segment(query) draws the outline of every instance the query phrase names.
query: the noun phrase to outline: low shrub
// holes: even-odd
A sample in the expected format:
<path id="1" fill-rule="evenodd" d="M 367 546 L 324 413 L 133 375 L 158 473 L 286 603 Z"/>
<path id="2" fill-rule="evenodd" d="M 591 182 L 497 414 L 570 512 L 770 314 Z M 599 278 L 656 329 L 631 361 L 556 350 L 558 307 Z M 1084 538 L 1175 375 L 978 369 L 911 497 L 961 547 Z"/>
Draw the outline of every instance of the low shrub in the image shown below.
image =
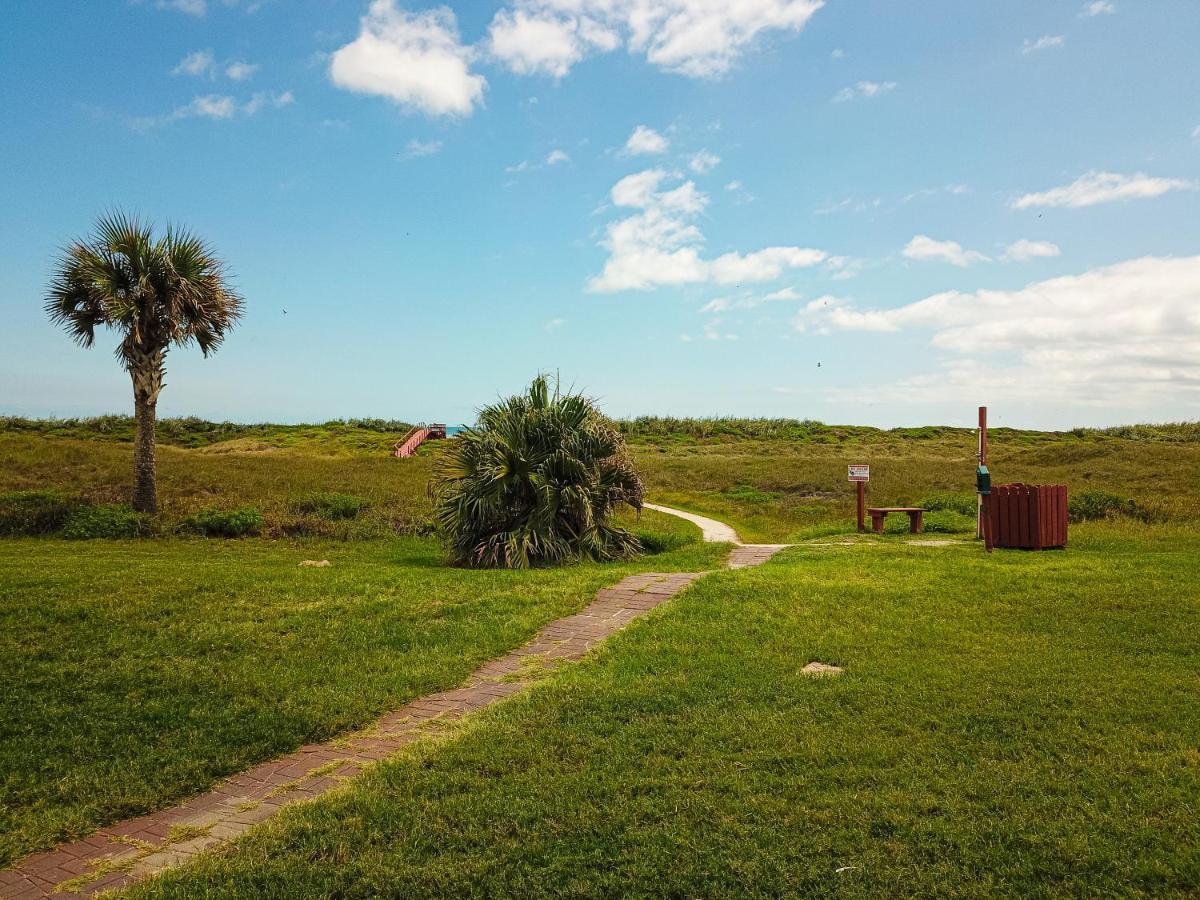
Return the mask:
<path id="1" fill-rule="evenodd" d="M 262 531 L 264 519 L 261 513 L 253 507 L 246 507 L 235 509 L 204 509 L 186 519 L 183 524 L 185 529 L 213 537 L 239 537 L 258 534 Z"/>
<path id="2" fill-rule="evenodd" d="M 977 497 L 976 493 L 962 492 L 940 491 L 928 494 L 918 505 L 930 511 L 948 511 L 974 518 L 977 510 Z"/>
<path id="3" fill-rule="evenodd" d="M 669 532 L 660 532 L 637 529 L 634 534 L 646 554 L 654 555 L 674 551 L 697 541 L 697 536 L 693 533 L 683 531 Z"/>
<path id="4" fill-rule="evenodd" d="M 954 510 L 935 510 L 926 514 L 923 519 L 924 531 L 929 533 L 952 534 L 974 533 L 976 526 L 976 518 L 973 511 L 969 516 Z"/>
<path id="5" fill-rule="evenodd" d="M 71 511 L 62 530 L 62 536 L 68 539 L 79 540 L 105 538 L 115 539 L 145 536 L 150 533 L 150 521 L 148 516 L 137 512 L 127 506 L 114 504 L 79 506 Z"/>
<path id="6" fill-rule="evenodd" d="M 325 519 L 338 520 L 355 518 L 371 504 L 366 498 L 347 493 L 327 492 L 308 495 L 294 504 L 295 511 L 307 515 L 314 515 Z"/>
<path id="7" fill-rule="evenodd" d="M 1071 522 L 1080 522 L 1110 518 L 1118 516 L 1141 517 L 1138 505 L 1135 501 L 1101 489 L 1088 489 L 1070 495 L 1068 502 L 1068 514 Z"/>
<path id="8" fill-rule="evenodd" d="M 746 484 L 740 484 L 732 488 L 726 489 L 723 493 L 725 497 L 736 501 L 759 504 L 768 503 L 777 499 L 780 495 L 774 492 L 769 492 L 761 490 L 752 485 Z"/>
<path id="9" fill-rule="evenodd" d="M 0 536 L 26 536 L 43 535 L 57 531 L 64 526 L 78 504 L 52 491 L 17 491 L 0 495 Z"/>

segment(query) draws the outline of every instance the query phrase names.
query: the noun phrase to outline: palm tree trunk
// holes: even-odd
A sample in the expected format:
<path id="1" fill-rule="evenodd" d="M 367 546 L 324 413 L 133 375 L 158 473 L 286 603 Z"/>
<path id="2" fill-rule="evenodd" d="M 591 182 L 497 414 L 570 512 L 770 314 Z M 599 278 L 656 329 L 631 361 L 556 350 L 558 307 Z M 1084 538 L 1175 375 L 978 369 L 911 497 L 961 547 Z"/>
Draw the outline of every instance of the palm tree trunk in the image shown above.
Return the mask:
<path id="1" fill-rule="evenodd" d="M 152 514 L 157 512 L 156 467 L 156 439 L 155 432 L 157 399 L 162 386 L 164 371 L 163 364 L 165 353 L 161 351 L 127 353 L 127 361 L 133 383 L 135 404 L 134 475 L 133 508 L 139 512 Z"/>
<path id="2" fill-rule="evenodd" d="M 134 486 L 133 499 L 133 508 L 139 512 L 152 514 L 157 512 L 156 471 L 156 443 L 155 434 L 156 412 L 156 400 L 135 396 Z"/>

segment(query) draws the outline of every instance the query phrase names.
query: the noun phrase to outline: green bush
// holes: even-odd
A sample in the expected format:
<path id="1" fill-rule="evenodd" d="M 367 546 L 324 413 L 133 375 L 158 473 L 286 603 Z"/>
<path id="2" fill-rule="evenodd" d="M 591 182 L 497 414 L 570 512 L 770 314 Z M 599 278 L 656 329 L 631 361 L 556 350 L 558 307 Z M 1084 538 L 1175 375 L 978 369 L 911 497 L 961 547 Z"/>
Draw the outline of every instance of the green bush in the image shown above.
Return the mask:
<path id="1" fill-rule="evenodd" d="M 964 515 L 956 510 L 935 510 L 925 514 L 923 521 L 924 531 L 929 533 L 952 534 L 974 533 L 976 526 L 976 519 L 973 510 L 970 515 Z"/>
<path id="2" fill-rule="evenodd" d="M 50 491 L 17 491 L 0 495 L 0 536 L 22 536 L 47 534 L 59 530 L 65 524 L 76 504 L 72 501 Z"/>
<path id="3" fill-rule="evenodd" d="M 431 488 L 437 520 L 453 564 L 484 568 L 524 568 L 584 560 L 607 561 L 637 557 L 643 549 L 635 536 L 611 521 L 621 508 L 640 509 L 645 487 L 626 451 L 624 439 L 585 395 L 564 392 L 539 375 L 524 393 L 481 409 L 477 425 L 458 434 L 435 458 Z"/>
<path id="4" fill-rule="evenodd" d="M 667 532 L 661 532 L 637 529 L 634 533 L 646 554 L 655 555 L 672 551 L 696 542 L 698 538 L 696 534 L 683 531 Z"/>
<path id="5" fill-rule="evenodd" d="M 208 536 L 219 537 L 237 537 L 260 534 L 265 522 L 260 512 L 251 506 L 237 509 L 203 509 L 185 520 L 183 524 L 186 529 Z"/>
<path id="6" fill-rule="evenodd" d="M 346 493 L 329 492 L 311 494 L 294 504 L 295 511 L 303 514 L 312 515 L 331 520 L 354 519 L 371 504 L 366 498 Z"/>
<path id="7" fill-rule="evenodd" d="M 974 533 L 976 521 L 973 511 L 970 516 L 951 510 L 942 509 L 927 511 L 923 517 L 923 531 L 932 534 L 955 534 Z M 893 513 L 885 519 L 885 534 L 905 534 L 910 532 L 910 521 L 908 515 Z"/>
<path id="8" fill-rule="evenodd" d="M 78 540 L 104 538 L 130 538 L 144 536 L 150 532 L 150 523 L 149 518 L 127 506 L 111 504 L 111 505 L 80 506 L 71 511 L 61 533 L 64 538 Z"/>
<path id="9" fill-rule="evenodd" d="M 1135 501 L 1101 489 L 1089 489 L 1071 495 L 1067 503 L 1070 522 L 1081 522 L 1123 516 L 1142 518 L 1139 506 Z"/>
<path id="10" fill-rule="evenodd" d="M 950 511 L 974 519 L 977 511 L 977 497 L 976 493 L 962 492 L 940 491 L 928 494 L 918 505 L 930 511 Z"/>

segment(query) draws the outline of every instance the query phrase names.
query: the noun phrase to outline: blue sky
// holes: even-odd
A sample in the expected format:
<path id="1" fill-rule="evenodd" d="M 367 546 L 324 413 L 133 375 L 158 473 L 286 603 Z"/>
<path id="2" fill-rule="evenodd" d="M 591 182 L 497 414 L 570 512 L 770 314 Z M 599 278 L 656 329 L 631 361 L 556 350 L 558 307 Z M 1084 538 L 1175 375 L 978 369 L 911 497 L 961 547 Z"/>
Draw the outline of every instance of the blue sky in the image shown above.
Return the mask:
<path id="1" fill-rule="evenodd" d="M 513 0 L 435 5 L 395 0 L 14 0 L 3 9 L 0 247 L 0 413 L 71 416 L 131 409 L 129 382 L 110 354 L 114 336 L 83 352 L 47 322 L 40 305 L 56 250 L 114 205 L 195 228 L 224 254 L 247 301 L 247 317 L 216 356 L 173 351 L 159 413 L 237 420 L 309 421 L 358 415 L 464 422 L 477 406 L 549 369 L 600 398 L 610 414 L 771 415 L 884 425 L 973 422 L 975 406 L 987 402 L 999 424 L 1052 427 L 1197 418 L 1200 404 L 1200 5 L 1189 0 L 979 3 L 879 0 Z"/>

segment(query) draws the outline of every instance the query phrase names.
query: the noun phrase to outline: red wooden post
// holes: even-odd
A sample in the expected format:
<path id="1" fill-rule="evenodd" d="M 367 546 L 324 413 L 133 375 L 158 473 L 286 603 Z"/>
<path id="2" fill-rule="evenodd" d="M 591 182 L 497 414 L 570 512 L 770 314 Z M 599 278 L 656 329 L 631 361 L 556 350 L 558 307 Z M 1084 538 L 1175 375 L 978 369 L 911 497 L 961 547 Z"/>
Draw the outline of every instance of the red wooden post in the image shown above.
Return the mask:
<path id="1" fill-rule="evenodd" d="M 860 533 L 865 532 L 865 483 L 861 481 L 856 482 L 857 492 L 857 529 Z"/>

